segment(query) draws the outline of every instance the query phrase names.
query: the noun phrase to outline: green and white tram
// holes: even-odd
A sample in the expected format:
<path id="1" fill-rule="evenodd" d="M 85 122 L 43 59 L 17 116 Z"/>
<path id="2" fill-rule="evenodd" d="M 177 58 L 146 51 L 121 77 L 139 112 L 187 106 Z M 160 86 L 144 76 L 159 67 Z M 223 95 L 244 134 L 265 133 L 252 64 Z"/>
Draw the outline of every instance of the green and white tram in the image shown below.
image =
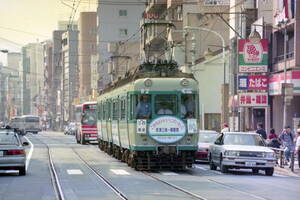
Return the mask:
<path id="1" fill-rule="evenodd" d="M 194 160 L 195 153 L 197 149 L 199 116 L 198 111 L 198 83 L 191 77 L 187 75 L 178 77 L 174 76 L 164 77 L 154 76 L 140 77 L 126 83 L 110 88 L 98 97 L 97 105 L 98 115 L 98 121 L 97 123 L 99 148 L 104 151 L 123 161 L 127 162 L 129 166 L 139 170 L 172 169 L 183 169 L 187 167 L 191 167 Z"/>

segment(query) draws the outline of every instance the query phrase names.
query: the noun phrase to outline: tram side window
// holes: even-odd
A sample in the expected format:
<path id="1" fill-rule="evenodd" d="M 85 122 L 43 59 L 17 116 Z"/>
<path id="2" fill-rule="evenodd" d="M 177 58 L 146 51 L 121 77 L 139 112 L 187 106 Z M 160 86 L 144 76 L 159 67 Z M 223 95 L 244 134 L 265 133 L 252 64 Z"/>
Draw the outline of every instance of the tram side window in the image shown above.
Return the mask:
<path id="1" fill-rule="evenodd" d="M 112 106 L 111 102 L 108 102 L 107 105 L 107 114 L 106 118 L 107 120 L 111 120 L 112 110 Z"/>
<path id="2" fill-rule="evenodd" d="M 103 103 L 102 106 L 103 111 L 102 120 L 106 120 L 107 118 L 107 112 L 108 114 L 107 109 L 107 103 Z"/>
<path id="3" fill-rule="evenodd" d="M 176 115 L 177 113 L 177 96 L 175 95 L 156 95 L 155 98 L 155 111 L 157 115 Z"/>
<path id="4" fill-rule="evenodd" d="M 122 99 L 121 102 L 121 120 L 127 119 L 126 118 L 126 103 L 125 99 Z"/>
<path id="5" fill-rule="evenodd" d="M 114 120 L 118 120 L 119 118 L 119 105 L 118 107 L 119 103 L 118 101 L 114 101 L 112 105 L 113 108 L 112 109 L 113 113 L 112 111 L 112 119 Z"/>
<path id="6" fill-rule="evenodd" d="M 102 117 L 102 105 L 103 104 L 99 103 L 97 105 L 97 116 L 98 120 L 101 120 L 102 119 L 101 115 Z"/>
<path id="7" fill-rule="evenodd" d="M 195 94 L 184 94 L 182 95 L 181 96 L 181 116 L 184 118 L 195 118 L 197 109 L 196 104 L 196 98 Z"/>

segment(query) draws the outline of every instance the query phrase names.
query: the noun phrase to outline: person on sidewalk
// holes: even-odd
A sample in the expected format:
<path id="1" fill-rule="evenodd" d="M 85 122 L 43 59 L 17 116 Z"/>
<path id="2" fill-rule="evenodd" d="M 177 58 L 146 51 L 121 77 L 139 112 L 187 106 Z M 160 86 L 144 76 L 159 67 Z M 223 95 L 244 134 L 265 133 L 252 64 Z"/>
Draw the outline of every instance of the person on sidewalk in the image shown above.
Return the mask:
<path id="1" fill-rule="evenodd" d="M 283 131 L 280 135 L 279 138 L 282 143 L 282 144 L 284 148 L 284 153 L 286 161 L 289 162 L 289 159 L 291 155 L 292 152 L 293 154 L 295 147 L 294 140 L 294 136 L 291 130 L 290 126 L 286 126 Z"/>
<path id="2" fill-rule="evenodd" d="M 267 139 L 267 135 L 265 130 L 263 128 L 263 124 L 262 123 L 258 123 L 257 126 L 257 128 L 256 133 L 261 135 L 262 138 L 266 140 Z"/>
<path id="3" fill-rule="evenodd" d="M 274 129 L 272 129 L 271 128 L 270 133 L 268 136 L 268 146 L 274 148 L 280 148 L 281 144 L 278 139 L 278 136 L 276 134 Z"/>
<path id="4" fill-rule="evenodd" d="M 230 131 L 228 125 L 228 123 L 224 122 L 223 125 L 223 130 L 222 128 L 221 133 L 228 132 Z"/>
<path id="5" fill-rule="evenodd" d="M 297 130 L 297 134 L 296 145 L 295 149 L 298 155 L 298 164 L 300 169 L 300 128 L 298 129 Z"/>

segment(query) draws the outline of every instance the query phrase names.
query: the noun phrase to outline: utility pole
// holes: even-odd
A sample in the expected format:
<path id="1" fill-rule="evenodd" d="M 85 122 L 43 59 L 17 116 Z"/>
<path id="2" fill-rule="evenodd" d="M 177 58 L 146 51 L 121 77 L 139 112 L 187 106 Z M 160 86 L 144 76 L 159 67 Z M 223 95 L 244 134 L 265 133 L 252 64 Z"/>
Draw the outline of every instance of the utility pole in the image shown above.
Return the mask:
<path id="1" fill-rule="evenodd" d="M 284 26 L 284 84 L 282 88 L 283 102 L 283 126 L 284 128 L 287 124 L 287 96 L 286 92 L 287 86 L 287 55 L 286 57 L 287 51 L 287 39 L 288 41 L 287 34 L 287 25 L 288 21 L 284 21 L 286 22 L 283 22 Z"/>

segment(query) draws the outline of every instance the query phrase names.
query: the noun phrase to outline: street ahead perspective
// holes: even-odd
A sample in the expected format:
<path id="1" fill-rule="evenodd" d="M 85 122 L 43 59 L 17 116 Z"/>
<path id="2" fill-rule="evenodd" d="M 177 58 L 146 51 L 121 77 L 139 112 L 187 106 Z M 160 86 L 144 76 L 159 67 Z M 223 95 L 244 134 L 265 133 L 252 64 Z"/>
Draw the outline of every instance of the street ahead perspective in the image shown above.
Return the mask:
<path id="1" fill-rule="evenodd" d="M 44 0 L 1 1 L 0 12 L 0 116 L 0 199 L 8 200 L 27 199 L 55 200 L 130 199 L 171 199 L 230 200 L 234 199 L 300 200 L 300 42 L 299 29 L 300 3 L 296 0 Z"/>

